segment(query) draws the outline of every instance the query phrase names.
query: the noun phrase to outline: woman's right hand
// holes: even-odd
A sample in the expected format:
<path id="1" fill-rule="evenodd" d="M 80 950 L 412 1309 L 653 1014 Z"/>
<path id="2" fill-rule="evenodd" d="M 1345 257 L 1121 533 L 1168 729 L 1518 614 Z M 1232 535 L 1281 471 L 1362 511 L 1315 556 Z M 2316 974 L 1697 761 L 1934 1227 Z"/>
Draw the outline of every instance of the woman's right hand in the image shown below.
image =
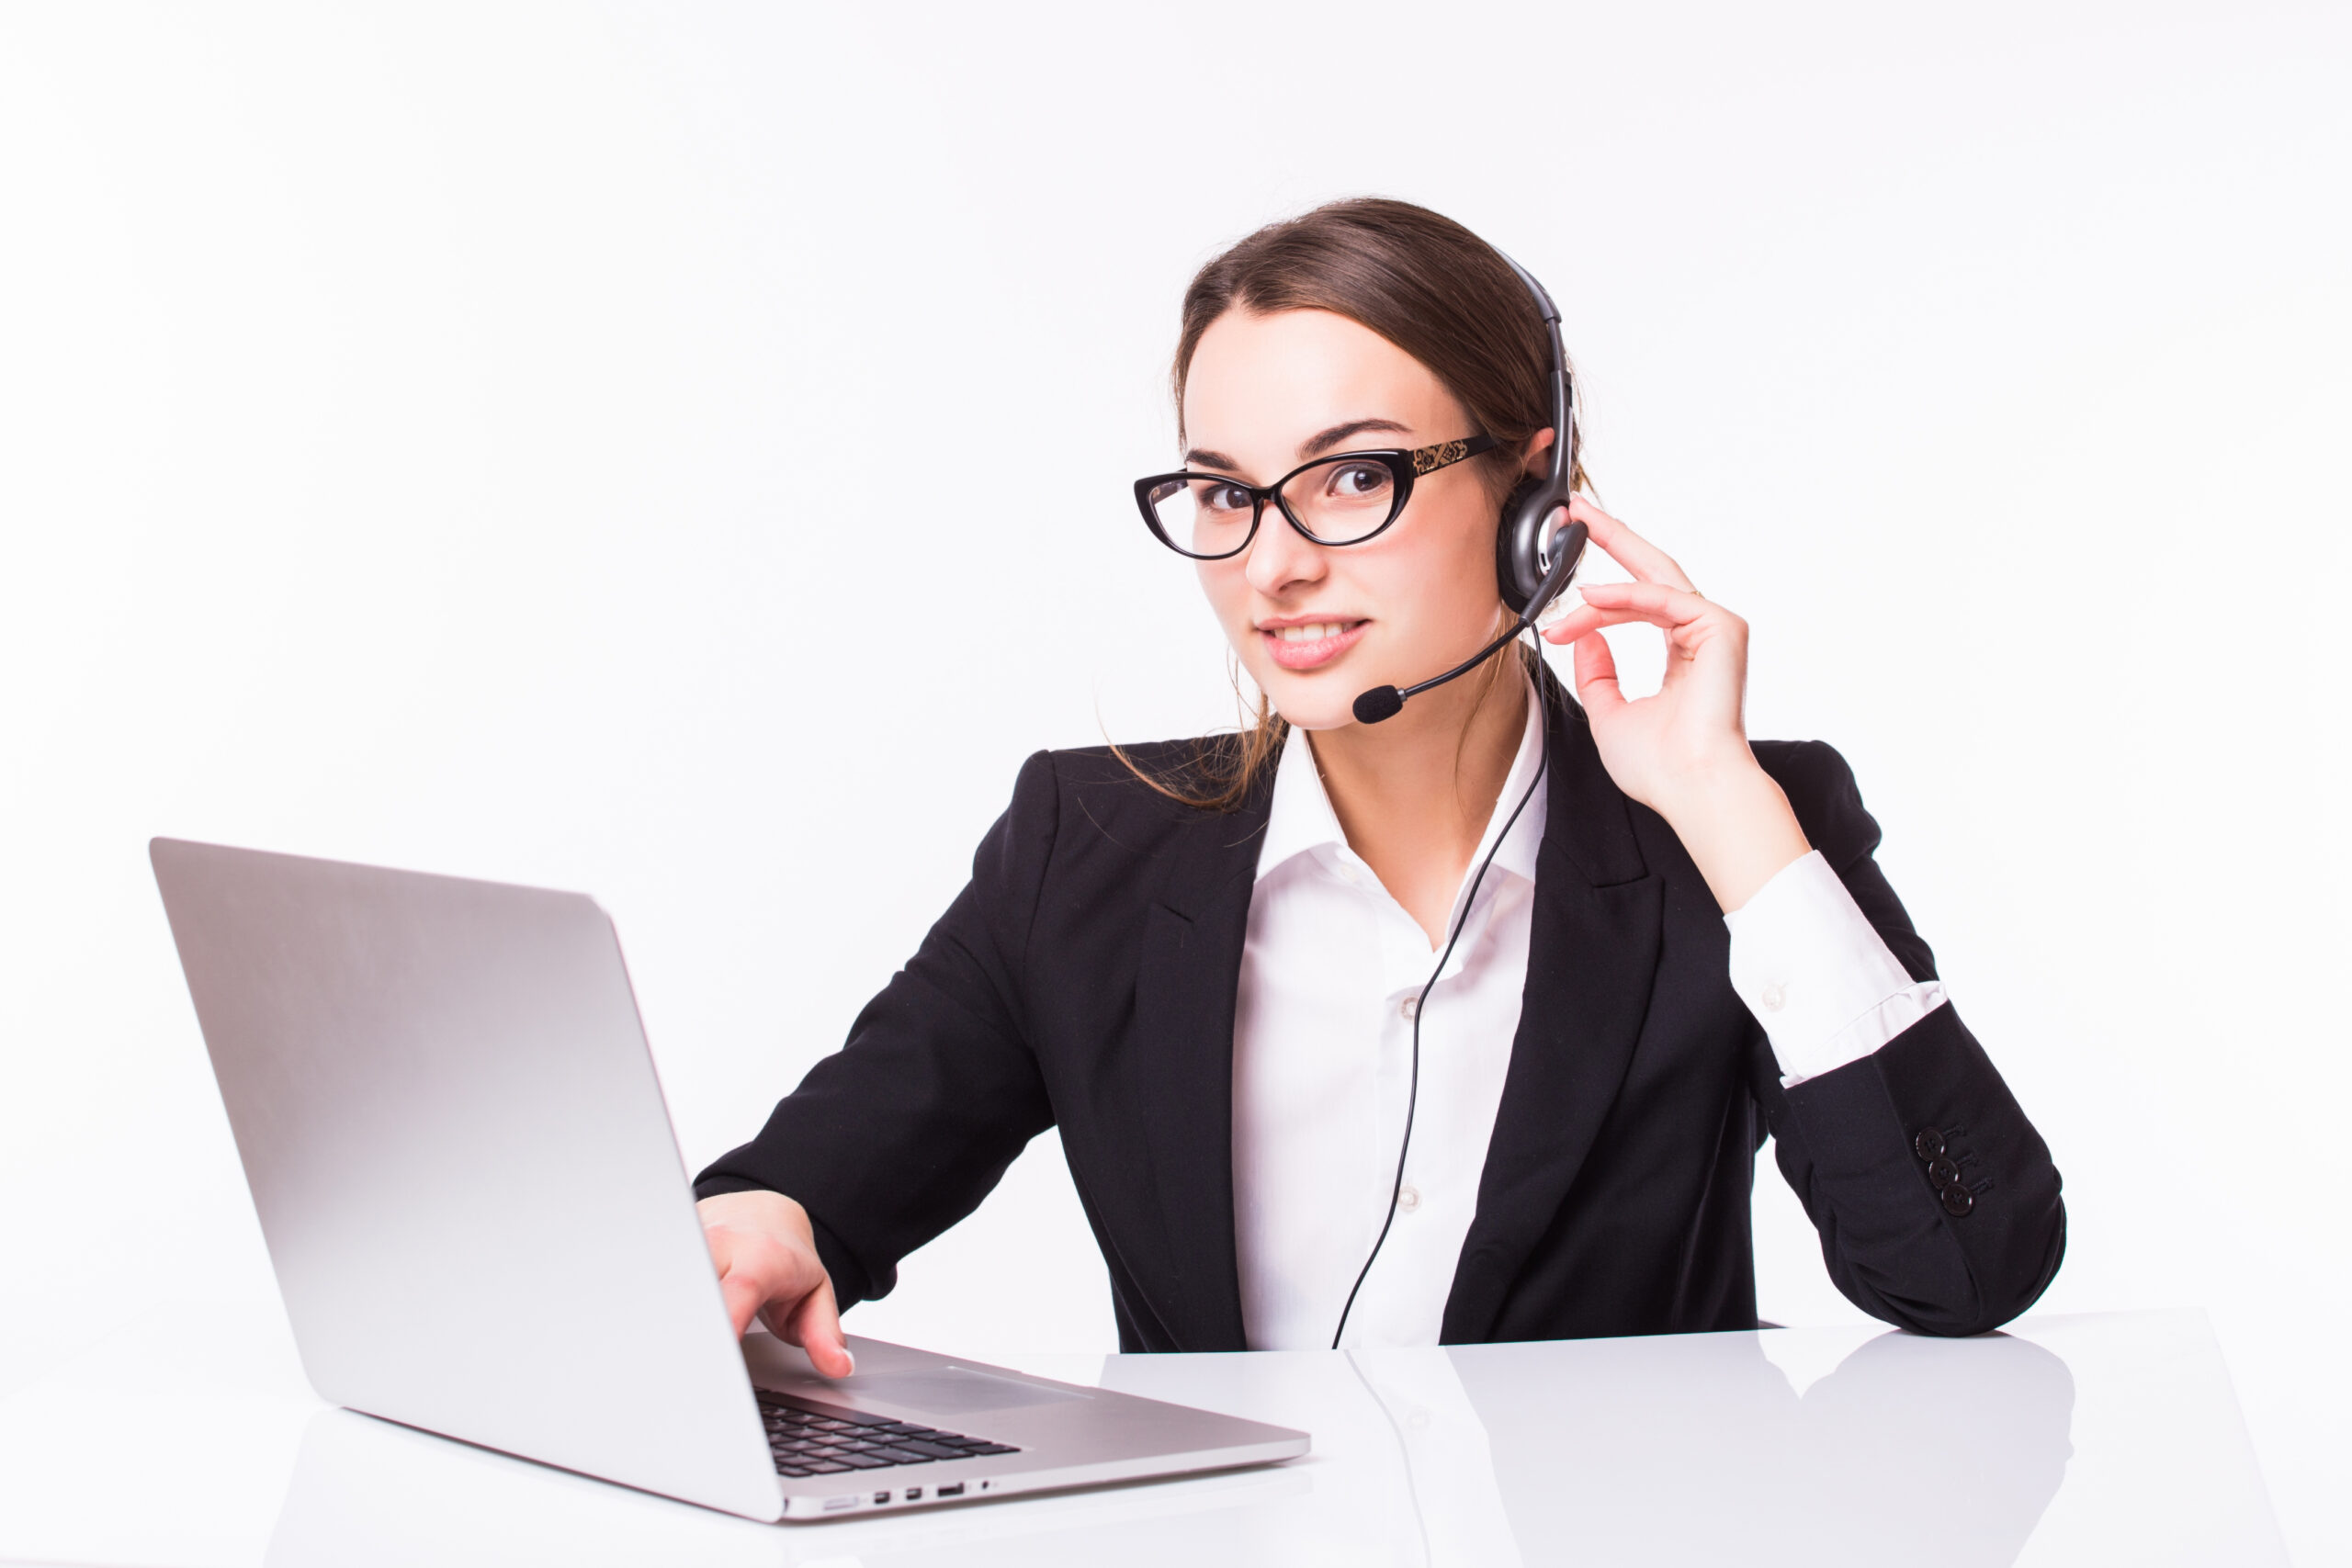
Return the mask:
<path id="1" fill-rule="evenodd" d="M 845 1340 L 831 1280 L 818 1255 L 808 1217 L 797 1201 L 774 1191 L 752 1190 L 717 1195 L 700 1201 L 696 1205 L 733 1328 L 740 1337 L 756 1315 L 778 1337 L 805 1349 L 818 1372 L 828 1378 L 848 1377 L 855 1367 Z"/>

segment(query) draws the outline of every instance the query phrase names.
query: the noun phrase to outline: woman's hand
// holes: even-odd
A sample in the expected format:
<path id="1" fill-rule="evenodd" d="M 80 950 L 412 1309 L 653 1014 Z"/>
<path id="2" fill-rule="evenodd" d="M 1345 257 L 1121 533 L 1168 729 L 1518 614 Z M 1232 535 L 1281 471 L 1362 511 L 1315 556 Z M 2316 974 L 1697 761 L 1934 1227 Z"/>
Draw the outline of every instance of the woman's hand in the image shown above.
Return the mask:
<path id="1" fill-rule="evenodd" d="M 855 1365 L 844 1339 L 831 1279 L 818 1257 L 807 1213 L 792 1199 L 772 1191 L 753 1190 L 704 1198 L 696 1204 L 732 1325 L 740 1337 L 756 1315 L 778 1337 L 805 1349 L 820 1375 L 833 1379 L 852 1375 Z"/>
<path id="2" fill-rule="evenodd" d="M 1748 626 L 1738 615 L 1700 595 L 1675 560 L 1578 495 L 1570 505 L 1571 517 L 1587 525 L 1592 542 L 1634 576 L 1635 581 L 1578 585 L 1583 603 L 1541 635 L 1556 644 L 1574 644 L 1574 681 L 1605 767 L 1623 793 L 1659 813 L 1672 826 L 1725 912 L 1738 909 L 1780 870 L 1807 852 L 1809 847 L 1781 791 L 1756 761 L 1745 736 L 1743 715 Z M 1620 690 L 1614 660 L 1600 628 L 1635 622 L 1658 626 L 1666 637 L 1668 659 L 1662 688 L 1652 696 L 1628 701 Z"/>

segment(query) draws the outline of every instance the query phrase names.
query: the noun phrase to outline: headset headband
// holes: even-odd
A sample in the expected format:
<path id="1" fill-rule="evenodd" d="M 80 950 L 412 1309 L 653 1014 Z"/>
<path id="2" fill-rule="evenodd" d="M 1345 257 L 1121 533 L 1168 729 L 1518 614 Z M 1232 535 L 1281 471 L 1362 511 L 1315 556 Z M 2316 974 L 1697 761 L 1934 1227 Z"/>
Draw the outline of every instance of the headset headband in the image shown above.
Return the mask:
<path id="1" fill-rule="evenodd" d="M 1577 433 L 1574 426 L 1575 399 L 1562 336 L 1560 313 L 1545 288 L 1532 275 L 1508 254 L 1498 251 L 1532 296 L 1547 328 L 1552 352 L 1552 424 L 1555 435 L 1550 478 L 1552 489 L 1565 489 L 1573 469 Z"/>

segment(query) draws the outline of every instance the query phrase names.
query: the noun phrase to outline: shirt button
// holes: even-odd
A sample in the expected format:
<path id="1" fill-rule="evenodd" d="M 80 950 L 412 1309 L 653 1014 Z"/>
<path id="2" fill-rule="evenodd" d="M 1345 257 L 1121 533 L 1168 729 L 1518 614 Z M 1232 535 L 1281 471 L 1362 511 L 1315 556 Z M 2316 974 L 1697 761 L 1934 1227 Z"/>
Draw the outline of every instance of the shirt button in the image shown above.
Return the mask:
<path id="1" fill-rule="evenodd" d="M 1763 987 L 1758 995 L 1759 1005 L 1767 1011 L 1777 1012 L 1783 1008 L 1786 998 L 1783 987 L 1778 982 Z"/>
<path id="2" fill-rule="evenodd" d="M 1420 1196 L 1415 1187 L 1408 1185 L 1400 1189 L 1397 1200 L 1398 1207 L 1407 1213 L 1417 1211 L 1420 1203 Z"/>
<path id="3" fill-rule="evenodd" d="M 1420 998 L 1416 995 L 1407 995 L 1399 1004 L 1399 1014 L 1405 1020 L 1411 1022 L 1417 1016 Z"/>

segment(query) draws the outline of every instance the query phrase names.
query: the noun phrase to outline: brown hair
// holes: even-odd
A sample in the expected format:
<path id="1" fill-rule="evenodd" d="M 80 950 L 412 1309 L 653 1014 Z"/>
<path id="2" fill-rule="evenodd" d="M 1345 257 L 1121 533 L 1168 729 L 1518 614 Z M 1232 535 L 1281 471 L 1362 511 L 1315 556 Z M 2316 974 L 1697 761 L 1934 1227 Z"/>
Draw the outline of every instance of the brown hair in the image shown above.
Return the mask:
<path id="1" fill-rule="evenodd" d="M 1185 290 L 1171 378 L 1182 442 L 1183 395 L 1192 358 L 1207 328 L 1232 309 L 1264 314 L 1300 309 L 1324 310 L 1348 318 L 1389 340 L 1429 368 L 1463 405 L 1477 431 L 1497 438 L 1497 449 L 1475 460 L 1498 508 L 1519 477 L 1529 440 L 1550 425 L 1550 336 L 1530 294 L 1501 254 L 1463 226 L 1425 208 L 1390 198 L 1361 197 L 1332 202 L 1260 229 L 1203 265 Z M 1238 807 L 1279 756 L 1289 728 L 1261 693 L 1249 728 L 1212 742 L 1178 775 L 1155 777 L 1114 746 L 1113 751 L 1151 788 L 1203 810 Z M 1575 482 L 1584 484 L 1579 455 L 1571 454 Z M 1498 660 L 1484 674 L 1491 682 L 1504 667 Z"/>

